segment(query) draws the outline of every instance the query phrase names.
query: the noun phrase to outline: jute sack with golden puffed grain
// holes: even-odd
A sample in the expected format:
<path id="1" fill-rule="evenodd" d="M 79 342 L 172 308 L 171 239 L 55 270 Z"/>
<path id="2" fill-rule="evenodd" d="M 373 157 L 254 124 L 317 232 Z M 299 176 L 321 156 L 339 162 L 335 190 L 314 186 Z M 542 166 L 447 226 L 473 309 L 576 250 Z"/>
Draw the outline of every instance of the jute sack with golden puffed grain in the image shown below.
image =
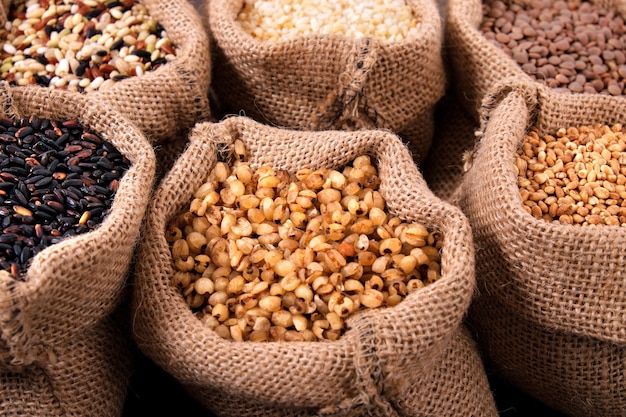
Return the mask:
<path id="1" fill-rule="evenodd" d="M 211 61 L 207 28 L 195 8 L 187 0 L 141 0 L 151 17 L 164 28 L 175 50 L 175 59 L 153 70 L 147 71 L 142 76 L 132 76 L 115 83 L 111 86 L 88 93 L 104 103 L 118 110 L 136 124 L 151 142 L 156 143 L 167 141 L 174 137 L 187 134 L 189 129 L 197 122 L 209 120 L 210 114 L 210 107 L 208 98 L 211 73 Z M 4 0 L 0 7 L 0 25 L 5 25 L 10 8 L 25 3 L 25 0 Z"/>
<path id="2" fill-rule="evenodd" d="M 404 144 L 392 133 L 373 130 L 354 132 L 304 132 L 266 126 L 246 117 L 231 117 L 219 123 L 201 123 L 191 132 L 189 144 L 155 191 L 146 218 L 145 231 L 138 248 L 132 307 L 133 336 L 140 349 L 184 386 L 186 390 L 206 408 L 219 415 L 263 416 L 274 415 L 330 416 L 375 415 L 386 416 L 444 414 L 449 410 L 459 411 L 454 415 L 497 416 L 480 357 L 462 325 L 474 288 L 474 256 L 470 229 L 460 210 L 436 198 L 427 187 Z M 173 282 L 174 264 L 166 233 L 170 221 L 188 208 L 195 192 L 211 173 L 219 155 L 238 139 L 245 144 L 248 160 L 252 167 L 267 165 L 294 173 L 301 168 L 340 168 L 363 154 L 370 155 L 377 165 L 381 192 L 391 213 L 408 221 L 419 221 L 443 234 L 441 278 L 407 297 L 394 307 L 362 310 L 348 318 L 346 331 L 338 340 L 314 342 L 237 342 L 224 339 L 197 318 Z"/>
<path id="3" fill-rule="evenodd" d="M 620 123 L 626 118 L 626 102 L 619 98 L 604 96 L 557 94 L 545 88 L 513 81 L 495 87 L 484 103 L 483 131 L 473 161 L 452 201 L 460 206 L 469 219 L 474 235 L 479 295 L 470 309 L 470 321 L 477 330 L 479 343 L 492 366 L 510 382 L 553 408 L 569 415 L 619 416 L 626 410 L 626 387 L 623 382 L 626 360 L 626 294 L 623 281 L 626 268 L 626 227 L 604 225 L 568 225 L 535 217 L 524 209 L 516 171 L 516 153 L 530 127 L 537 127 L 541 133 L 554 135 L 561 128 Z"/>
<path id="4" fill-rule="evenodd" d="M 31 415 L 44 416 L 83 415 L 115 416 L 121 413 L 127 389 L 131 363 L 127 337 L 113 316 L 126 294 L 126 281 L 152 186 L 155 167 L 154 151 L 150 143 L 138 128 L 116 111 L 89 96 L 31 86 L 12 88 L 0 82 L 0 96 L 4 117 L 35 117 L 61 121 L 75 120 L 111 144 L 130 161 L 130 166 L 120 180 L 112 205 L 100 224 L 88 232 L 68 237 L 48 246 L 34 256 L 24 275 L 17 278 L 3 270 L 0 274 L 0 378 L 1 414 L 10 416 Z"/>
<path id="5" fill-rule="evenodd" d="M 207 2 L 205 10 L 215 55 L 212 85 L 225 112 L 238 114 L 242 111 L 249 117 L 268 124 L 298 130 L 312 130 L 378 128 L 391 130 L 408 142 L 416 160 L 421 161 L 427 154 L 433 134 L 432 116 L 435 104 L 444 94 L 446 80 L 441 51 L 443 39 L 441 19 L 436 2 L 432 0 L 408 0 L 407 2 L 418 21 L 417 34 L 402 41 L 386 41 L 371 37 L 356 39 L 338 34 L 318 35 L 307 35 L 277 42 L 263 41 L 252 37 L 236 19 L 244 4 L 244 0 L 217 0 Z"/>
<path id="6" fill-rule="evenodd" d="M 447 200 L 452 196 L 460 183 L 464 172 L 471 160 L 475 139 L 475 130 L 478 126 L 461 106 L 452 94 L 445 96 L 439 104 L 435 114 L 435 132 L 431 148 L 422 168 L 424 177 L 430 189 L 440 198 Z"/>

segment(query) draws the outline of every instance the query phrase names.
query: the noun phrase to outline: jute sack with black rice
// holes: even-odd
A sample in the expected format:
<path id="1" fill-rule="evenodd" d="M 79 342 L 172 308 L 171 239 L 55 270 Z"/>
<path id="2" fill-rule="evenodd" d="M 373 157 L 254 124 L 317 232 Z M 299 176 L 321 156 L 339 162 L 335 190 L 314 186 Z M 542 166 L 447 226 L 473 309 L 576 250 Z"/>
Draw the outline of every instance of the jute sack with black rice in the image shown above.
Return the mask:
<path id="1" fill-rule="evenodd" d="M 524 209 L 516 171 L 516 153 L 530 127 L 538 127 L 540 136 L 545 134 L 556 135 L 557 129 L 593 125 L 622 123 L 626 117 L 626 102 L 619 98 L 606 96 L 559 94 L 533 84 L 515 84 L 516 80 L 496 87 L 485 102 L 482 134 L 473 161 L 452 201 L 458 204 L 470 220 L 476 247 L 476 267 L 479 295 L 470 309 L 470 319 L 479 334 L 478 340 L 491 365 L 513 384 L 557 410 L 573 416 L 619 416 L 626 410 L 626 388 L 623 381 L 626 361 L 626 294 L 623 281 L 626 268 L 626 227 L 604 225 L 570 225 L 535 217 Z"/>
<path id="2" fill-rule="evenodd" d="M 214 55 L 213 87 L 224 112 L 238 114 L 243 111 L 246 116 L 271 125 L 300 130 L 312 130 L 378 128 L 391 130 L 408 142 L 416 160 L 423 160 L 429 148 L 433 132 L 433 107 L 444 94 L 446 78 L 441 53 L 443 38 L 440 15 L 435 0 L 407 0 L 418 22 L 416 35 L 401 41 L 385 41 L 372 37 L 356 39 L 338 34 L 308 35 L 277 42 L 261 41 L 248 34 L 236 19 L 244 4 L 244 0 L 219 0 L 206 2 L 205 15 L 208 20 Z"/>
<path id="3" fill-rule="evenodd" d="M 209 410 L 223 416 L 312 415 L 444 415 L 454 409 L 456 415 L 497 415 L 483 367 L 473 342 L 461 324 L 474 290 L 474 259 L 470 228 L 460 210 L 436 198 L 428 189 L 404 144 L 393 133 L 370 130 L 355 132 L 303 132 L 266 126 L 246 117 L 231 117 L 219 123 L 201 123 L 191 132 L 189 144 L 155 191 L 147 215 L 146 228 L 138 248 L 132 308 L 133 337 L 142 351 L 183 385 L 188 392 Z M 346 332 L 336 341 L 304 342 L 258 342 L 225 340 L 197 318 L 173 280 L 174 264 L 166 233 L 170 221 L 188 208 L 195 192 L 211 173 L 217 161 L 218 152 L 231 148 L 237 138 L 246 145 L 248 160 L 252 167 L 267 165 L 294 173 L 301 168 L 340 168 L 365 153 L 375 160 L 381 182 L 380 189 L 390 212 L 407 221 L 417 221 L 444 234 L 441 278 L 407 297 L 393 308 L 367 309 L 348 317 Z"/>
<path id="4" fill-rule="evenodd" d="M 153 70 L 146 71 L 140 76 L 132 76 L 117 82 L 110 86 L 88 93 L 119 111 L 136 124 L 151 142 L 156 143 L 167 141 L 174 137 L 187 134 L 189 129 L 197 122 L 206 120 L 210 117 L 209 90 L 211 67 L 208 32 L 199 14 L 190 2 L 184 0 L 141 0 L 151 17 L 163 27 L 175 50 L 175 58 Z M 25 3 L 25 0 L 5 0 L 0 7 L 0 25 L 5 25 L 11 8 Z"/>
<path id="5" fill-rule="evenodd" d="M 12 88 L 2 83 L 0 89 L 2 117 L 23 117 L 77 122 L 111 144 L 130 161 L 129 167 L 121 178 L 111 206 L 100 223 L 90 231 L 66 237 L 46 247 L 35 255 L 23 275 L 17 277 L 3 270 L 0 274 L 0 379 L 1 413 L 8 416 L 31 415 L 44 416 L 77 415 L 117 416 L 121 414 L 131 369 L 127 336 L 112 316 L 125 296 L 126 280 L 151 190 L 155 168 L 154 152 L 150 143 L 138 128 L 116 111 L 86 95 L 31 86 Z"/>

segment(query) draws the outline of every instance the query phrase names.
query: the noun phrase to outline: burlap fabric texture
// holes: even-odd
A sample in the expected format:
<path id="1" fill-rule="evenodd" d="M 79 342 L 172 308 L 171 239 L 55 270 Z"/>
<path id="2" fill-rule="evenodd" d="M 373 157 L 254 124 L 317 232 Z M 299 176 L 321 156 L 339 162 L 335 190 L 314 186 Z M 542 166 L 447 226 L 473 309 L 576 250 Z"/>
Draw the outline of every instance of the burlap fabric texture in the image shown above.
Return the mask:
<path id="1" fill-rule="evenodd" d="M 89 93 L 94 97 L 119 111 L 136 124 L 151 142 L 158 143 L 186 134 L 195 123 L 208 120 L 210 116 L 210 108 L 208 96 L 211 73 L 211 60 L 209 44 L 208 31 L 196 9 L 186 0 L 141 0 L 152 17 L 163 26 L 176 51 L 176 59 L 139 77 L 130 77 L 116 83 L 111 87 Z M 4 0 L 0 7 L 0 26 L 5 24 L 9 8 L 25 2 L 25 0 Z"/>
<path id="2" fill-rule="evenodd" d="M 499 47 L 485 38 L 479 30 L 483 17 L 483 2 L 479 0 L 448 0 L 446 12 L 445 26 L 445 48 L 450 60 L 450 75 L 455 81 L 455 92 L 460 102 L 475 120 L 479 119 L 482 100 L 496 83 L 510 77 L 516 78 L 522 82 L 540 84 L 535 78 L 529 75 L 511 58 Z M 602 7 L 626 11 L 626 4 L 618 0 L 597 0 L 590 2 Z M 508 4 L 514 1 L 521 4 L 529 4 L 533 0 L 503 0 Z"/>
<path id="3" fill-rule="evenodd" d="M 0 82 L 1 108 L 4 116 L 37 117 L 58 120 L 76 120 L 112 144 L 131 161 L 131 166 L 122 178 L 111 208 L 101 224 L 92 231 L 69 238 L 48 247 L 35 256 L 23 279 L 15 280 L 8 273 L 0 276 L 0 414 L 7 416 L 50 416 L 81 415 L 115 416 L 121 413 L 130 374 L 129 340 L 112 315 L 124 300 L 127 276 L 152 187 L 155 165 L 153 148 L 139 129 L 119 113 L 86 95 L 31 86 L 12 88 Z"/>
<path id="4" fill-rule="evenodd" d="M 392 133 L 373 130 L 354 132 L 303 132 L 266 126 L 246 117 L 231 117 L 219 123 L 201 123 L 190 133 L 190 143 L 157 188 L 148 210 L 145 233 L 138 250 L 133 297 L 133 337 L 142 351 L 183 385 L 188 392 L 210 411 L 222 416 L 353 416 L 362 415 L 395 416 L 423 415 L 440 410 L 456 410 L 455 415 L 497 415 L 478 352 L 461 325 L 474 290 L 474 256 L 470 228 L 459 209 L 436 198 L 427 187 L 404 144 Z M 173 270 L 170 248 L 165 238 L 165 231 L 170 220 L 187 209 L 194 192 L 206 179 L 216 162 L 218 149 L 228 148 L 237 138 L 244 141 L 252 168 L 266 164 L 295 173 L 300 168 L 341 167 L 362 154 L 369 154 L 377 164 L 381 181 L 380 190 L 392 213 L 408 221 L 420 221 L 445 235 L 442 251 L 442 279 L 409 296 L 394 308 L 361 311 L 348 319 L 349 330 L 335 342 L 236 342 L 224 340 L 195 317 L 178 289 L 171 284 Z"/>
<path id="5" fill-rule="evenodd" d="M 542 134 L 556 132 L 560 127 L 621 123 L 626 116 L 626 102 L 619 98 L 605 96 L 562 94 L 531 84 L 513 84 L 507 80 L 497 87 L 484 101 L 483 134 L 478 144 L 473 162 L 452 201 L 461 207 L 470 220 L 474 236 L 479 296 L 472 305 L 470 319 L 477 330 L 479 343 L 492 366 L 512 383 L 555 409 L 572 416 L 619 416 L 626 410 L 626 387 L 623 376 L 626 371 L 626 290 L 624 286 L 626 231 L 623 227 L 564 225 L 535 218 L 523 209 L 515 171 L 515 153 L 530 126 L 536 126 Z"/>
<path id="6" fill-rule="evenodd" d="M 287 41 L 272 43 L 257 40 L 242 29 L 236 19 L 243 5 L 243 0 L 210 0 L 205 8 L 205 15 L 208 20 L 214 55 L 213 88 L 226 113 L 238 114 L 242 111 L 249 117 L 267 124 L 298 130 L 359 129 L 388 129 L 398 134 L 408 142 L 416 160 L 421 161 L 426 156 L 433 134 L 432 116 L 435 103 L 444 95 L 446 78 L 441 55 L 443 31 L 437 4 L 434 0 L 407 0 L 420 22 L 420 29 L 416 38 L 398 42 L 387 42 L 372 38 L 354 39 L 339 35 L 325 35 L 303 36 Z"/>

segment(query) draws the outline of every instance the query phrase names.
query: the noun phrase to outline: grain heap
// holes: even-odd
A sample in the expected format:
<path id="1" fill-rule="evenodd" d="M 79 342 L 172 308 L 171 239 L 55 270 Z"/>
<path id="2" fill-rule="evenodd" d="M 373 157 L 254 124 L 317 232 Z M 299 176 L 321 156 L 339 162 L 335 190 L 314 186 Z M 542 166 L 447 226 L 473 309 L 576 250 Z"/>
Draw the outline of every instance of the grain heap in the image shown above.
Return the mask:
<path id="1" fill-rule="evenodd" d="M 10 9 L 9 19 L 0 31 L 0 39 L 3 43 L 0 58 L 2 62 L 0 77 L 16 85 L 36 84 L 52 88 L 68 89 L 72 91 L 89 92 L 105 88 L 115 82 L 153 70 L 175 58 L 175 51 L 164 29 L 148 13 L 146 7 L 134 0 L 117 1 L 99 0 L 86 0 L 82 1 L 62 0 L 47 1 L 31 0 L 20 6 Z"/>
<path id="2" fill-rule="evenodd" d="M 535 217 L 558 221 L 565 224 L 586 225 L 596 225 L 601 224 L 626 226 L 626 139 L 621 125 L 617 124 L 612 126 L 598 124 L 593 126 L 562 128 L 557 131 L 556 136 L 548 135 L 539 135 L 535 128 L 529 132 L 516 155 L 516 171 L 522 200 L 525 209 Z"/>
<path id="3" fill-rule="evenodd" d="M 416 36 L 419 22 L 404 0 L 393 0 L 389 1 L 377 0 L 360 1 L 350 0 L 305 0 L 284 2 L 284 0 L 246 0 L 237 18 L 243 29 L 259 40 L 274 42 L 312 34 L 340 34 L 353 38 L 374 37 L 387 41 L 399 41 Z"/>
<path id="4" fill-rule="evenodd" d="M 407 295 L 440 278 L 440 248 L 444 241 L 440 233 L 428 231 L 421 223 L 407 223 L 385 213 L 385 201 L 377 190 L 379 181 L 376 170 L 368 156 L 360 156 L 342 170 L 300 170 L 294 175 L 264 165 L 253 171 L 246 161 L 242 142 L 235 141 L 235 152 L 238 157 L 231 170 L 225 162 L 218 162 L 209 179 L 196 191 L 188 212 L 182 214 L 172 221 L 167 231 L 175 272 L 172 282 L 181 289 L 187 302 L 203 322 L 225 339 L 258 341 L 275 340 L 301 341 L 336 340 L 344 330 L 344 320 L 362 307 L 371 308 L 396 305 Z"/>

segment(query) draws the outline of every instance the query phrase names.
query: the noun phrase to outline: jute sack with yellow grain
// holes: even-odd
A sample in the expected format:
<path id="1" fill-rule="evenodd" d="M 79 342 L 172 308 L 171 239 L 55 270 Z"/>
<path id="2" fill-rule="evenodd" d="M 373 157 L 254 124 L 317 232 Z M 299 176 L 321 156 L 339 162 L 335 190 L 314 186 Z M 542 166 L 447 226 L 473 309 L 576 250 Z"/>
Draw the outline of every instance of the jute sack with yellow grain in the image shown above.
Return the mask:
<path id="1" fill-rule="evenodd" d="M 208 21 L 215 56 L 212 86 L 225 112 L 244 115 L 271 125 L 300 130 L 357 129 L 386 129 L 398 134 L 408 143 L 417 160 L 423 160 L 428 151 L 433 133 L 432 115 L 435 105 L 444 94 L 446 78 L 441 54 L 442 34 L 441 19 L 435 0 L 410 0 L 393 9 L 403 7 L 403 15 L 388 18 L 394 28 L 407 27 L 405 37 L 397 38 L 400 34 L 366 32 L 360 35 L 349 32 L 351 26 L 358 27 L 346 16 L 335 16 L 310 4 L 300 10 L 295 7 L 287 13 L 277 6 L 276 13 L 286 13 L 285 17 L 247 18 L 241 12 L 252 13 L 250 5 L 241 0 L 220 0 L 207 2 L 204 15 Z M 303 31 L 291 34 L 290 29 L 296 30 L 294 20 L 306 10 L 336 20 L 335 29 Z M 357 9 L 353 14 L 365 16 L 358 26 L 364 28 L 375 28 L 365 10 Z M 261 26 L 260 22 L 276 22 L 276 28 Z M 281 29 L 286 33 L 284 38 L 275 38 Z M 379 3 L 371 9 L 377 11 L 385 5 Z M 303 17 L 303 26 L 314 25 Z M 349 10 L 357 6 L 348 4 L 343 8 Z"/>
<path id="2" fill-rule="evenodd" d="M 485 102 L 482 132 L 473 161 L 453 199 L 469 218 L 474 235 L 479 294 L 470 310 L 470 320 L 477 331 L 482 349 L 492 366 L 510 382 L 553 408 L 569 415 L 621 416 L 626 406 L 626 390 L 623 383 L 626 331 L 623 306 L 626 301 L 623 285 L 626 258 L 622 249 L 626 241 L 626 228 L 612 222 L 623 218 L 620 207 L 607 208 L 614 203 L 606 199 L 599 200 L 603 190 L 612 189 L 617 200 L 625 182 L 623 162 L 611 165 L 603 157 L 623 159 L 624 140 L 609 146 L 620 134 L 626 111 L 624 100 L 607 96 L 557 94 L 546 88 L 513 80 L 497 86 Z M 583 126 L 606 125 L 603 129 L 588 129 L 582 146 L 570 141 L 569 136 L 584 132 Z M 539 152 L 526 162 L 519 155 L 533 156 L 532 148 L 522 143 L 535 143 Z M 530 171 L 538 170 L 527 179 L 517 177 Z M 596 162 L 587 164 L 583 158 L 594 155 Z M 533 187 L 535 193 L 527 193 L 526 186 Z M 586 186 L 599 190 L 590 194 Z M 575 155 L 582 148 L 590 152 Z M 556 212 L 557 220 L 547 219 Z"/>
<path id="3" fill-rule="evenodd" d="M 388 132 L 365 130 L 357 132 L 304 132 L 266 126 L 246 117 L 231 117 L 221 122 L 200 124 L 191 132 L 189 144 L 159 185 L 148 211 L 145 232 L 138 249 L 132 308 L 133 337 L 142 351 L 177 380 L 201 404 L 218 415 L 258 416 L 263 415 L 337 415 L 443 415 L 448 413 L 480 416 L 497 415 L 479 355 L 462 322 L 474 289 L 473 248 L 470 231 L 463 215 L 458 209 L 436 198 L 428 189 L 405 146 L 398 137 Z M 441 278 L 408 295 L 394 307 L 360 310 L 346 319 L 346 332 L 334 340 L 306 341 L 277 341 L 227 340 L 206 324 L 216 317 L 217 308 L 204 323 L 188 304 L 187 297 L 174 281 L 179 262 L 174 260 L 169 237 L 171 220 L 188 210 L 196 192 L 211 175 L 217 176 L 218 155 L 226 160 L 236 152 L 238 141 L 244 145 L 250 166 L 254 168 L 269 166 L 292 173 L 302 169 L 338 169 L 363 155 L 368 155 L 376 165 L 380 179 L 380 192 L 393 215 L 408 221 L 420 222 L 444 235 L 441 251 Z"/>
<path id="4" fill-rule="evenodd" d="M 210 116 L 209 93 L 211 66 L 208 32 L 199 14 L 190 2 L 183 0 L 166 1 L 160 0 L 141 0 L 142 11 L 134 12 L 135 2 L 128 2 L 114 6 L 99 4 L 100 10 L 84 4 L 75 4 L 76 12 L 70 12 L 70 19 L 63 14 L 58 20 L 63 19 L 68 35 L 57 29 L 54 23 L 61 8 L 49 9 L 41 6 L 45 19 L 39 22 L 47 25 L 45 30 L 41 28 L 31 29 L 35 38 L 47 46 L 48 51 L 37 57 L 50 66 L 57 61 L 71 64 L 63 71 L 59 62 L 52 73 L 42 69 L 34 74 L 38 76 L 44 75 L 50 84 L 56 83 L 55 78 L 64 78 L 68 72 L 94 84 L 98 79 L 102 86 L 90 90 L 88 82 L 86 92 L 119 111 L 136 124 L 151 142 L 158 143 L 185 134 L 196 122 L 208 120 Z M 12 9 L 25 4 L 26 0 L 6 0 L 0 6 L 0 25 L 4 26 L 10 18 Z M 165 32 L 169 47 L 159 55 L 153 55 L 160 50 L 153 44 L 149 47 L 138 45 L 146 40 L 146 31 L 156 38 L 157 46 L 163 39 L 161 35 Z M 93 16 L 95 10 L 100 26 L 106 22 L 115 27 L 100 30 L 103 39 L 96 40 Z M 96 44 L 105 54 L 95 58 L 98 51 L 92 50 L 90 57 L 83 46 Z M 118 52 L 126 50 L 127 55 L 119 55 L 119 64 L 109 61 L 113 51 Z M 74 67 L 81 62 L 89 62 L 88 68 L 80 70 Z M 57 52 L 53 59 L 41 59 L 53 49 Z M 69 25 L 79 13 L 84 13 L 74 26 Z M 109 13 L 110 8 L 120 7 L 119 15 Z M 9 45 L 14 46 L 18 56 L 24 45 Z M 69 82 L 61 82 L 58 88 L 69 88 Z M 54 39 L 50 38 L 51 31 L 59 35 Z M 104 41 L 104 31 L 109 38 L 108 43 Z M 124 39 L 117 31 L 127 33 Z M 145 69 L 135 70 L 138 64 Z M 164 57 L 166 51 L 173 56 Z M 62 46 L 71 43 L 79 46 Z M 36 53 L 28 53 L 34 58 Z"/>
<path id="5" fill-rule="evenodd" d="M 3 400 L 0 409 L 7 416 L 32 415 L 44 416 L 85 415 L 115 416 L 120 414 L 124 403 L 131 365 L 128 336 L 112 317 L 126 295 L 126 281 L 152 185 L 155 167 L 153 148 L 138 128 L 116 111 L 86 95 L 31 86 L 12 88 L 2 82 L 0 90 L 3 118 L 49 119 L 59 121 L 56 130 L 66 121 L 77 122 L 116 148 L 107 152 L 122 154 L 129 162 L 128 168 L 118 180 L 112 202 L 99 223 L 84 232 L 76 231 L 75 235 L 67 234 L 54 241 L 47 235 L 50 243 L 31 257 L 26 269 L 18 277 L 4 269 L 0 272 L 0 390 Z M 40 168 L 45 158 L 59 157 L 53 178 L 57 181 L 76 180 L 83 182 L 83 186 L 65 184 L 65 191 L 87 195 L 91 177 L 77 173 L 71 177 L 67 167 L 85 163 L 94 169 L 93 162 L 85 158 L 94 152 L 86 144 L 79 158 L 70 162 L 62 162 L 60 154 L 80 151 L 60 145 L 64 139 L 60 136 L 57 143 L 44 137 L 36 148 L 42 154 L 28 156 L 25 162 Z M 68 198 L 53 204 L 48 198 L 55 194 L 51 191 L 39 203 L 49 207 L 88 207 Z M 39 207 L 16 209 L 16 213 L 40 221 Z M 3 236 L 7 237 L 7 227 L 18 224 L 16 215 L 7 216 L 3 206 Z M 15 146 L 3 125 L 2 144 L 3 154 Z M 29 189 L 33 196 L 46 185 L 37 177 L 37 186 Z M 2 178 L 5 183 L 13 178 L 3 163 Z M 33 224 L 37 237 L 45 226 Z M 34 139 L 17 133 L 18 142 Z M 96 205 L 86 209 L 95 215 Z M 106 151 L 98 161 L 105 164 Z M 4 198 L 8 198 L 8 189 L 3 187 Z M 24 240 L 35 238 L 24 232 Z M 2 263 L 6 262 L 4 244 Z M 24 219 L 24 231 L 30 222 Z M 20 252 L 26 253 L 26 243 Z M 13 162 L 21 163 L 19 156 Z M 23 213 L 29 210 L 36 214 Z"/>

